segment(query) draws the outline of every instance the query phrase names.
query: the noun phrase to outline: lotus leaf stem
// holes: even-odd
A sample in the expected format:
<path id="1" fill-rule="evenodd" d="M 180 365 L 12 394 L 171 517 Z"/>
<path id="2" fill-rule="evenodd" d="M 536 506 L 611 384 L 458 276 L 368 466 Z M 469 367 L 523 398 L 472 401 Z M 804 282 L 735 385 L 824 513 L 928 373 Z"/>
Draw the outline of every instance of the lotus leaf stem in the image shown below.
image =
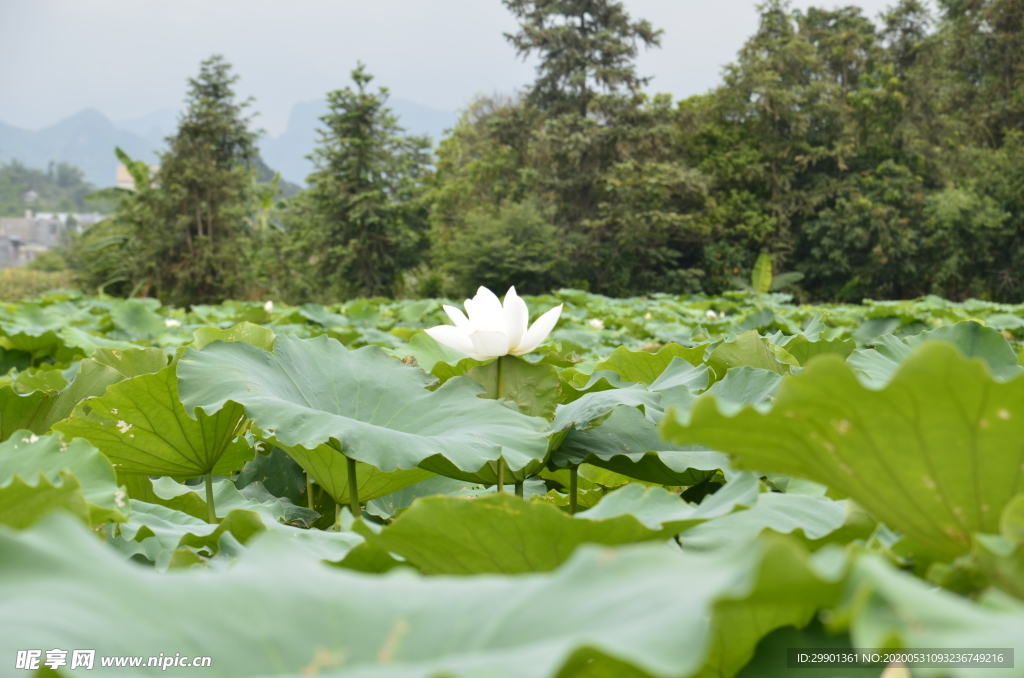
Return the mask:
<path id="1" fill-rule="evenodd" d="M 578 465 L 570 466 L 569 507 L 570 515 L 575 515 L 577 510 L 578 494 Z"/>
<path id="2" fill-rule="evenodd" d="M 515 493 L 518 498 L 523 498 L 524 490 L 524 481 L 517 481 L 515 484 Z"/>
<path id="3" fill-rule="evenodd" d="M 505 395 L 505 365 L 507 356 L 501 356 L 497 358 L 497 372 L 496 399 L 499 401 L 503 400 Z M 504 462 L 502 458 L 498 458 L 497 467 L 496 492 L 503 493 L 504 477 Z"/>
<path id="4" fill-rule="evenodd" d="M 346 456 L 348 473 L 349 494 L 351 510 L 354 518 L 359 518 L 361 515 L 358 492 L 356 460 Z"/>
<path id="5" fill-rule="evenodd" d="M 310 510 L 315 510 L 315 504 L 313 494 L 313 484 L 311 476 L 307 472 L 306 477 L 306 486 L 308 506 Z"/>
<path id="6" fill-rule="evenodd" d="M 208 517 L 207 519 L 209 524 L 217 524 L 217 519 L 215 510 L 214 497 L 212 483 L 212 470 L 205 473 L 205 482 L 206 498 Z"/>

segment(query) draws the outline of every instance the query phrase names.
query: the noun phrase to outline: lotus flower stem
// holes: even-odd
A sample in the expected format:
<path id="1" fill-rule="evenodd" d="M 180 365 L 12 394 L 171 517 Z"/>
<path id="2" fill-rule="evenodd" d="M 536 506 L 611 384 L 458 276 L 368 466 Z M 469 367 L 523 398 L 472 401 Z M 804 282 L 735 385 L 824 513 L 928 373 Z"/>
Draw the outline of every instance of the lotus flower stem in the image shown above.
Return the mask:
<path id="1" fill-rule="evenodd" d="M 313 494 L 313 484 L 311 476 L 307 472 L 306 477 L 306 486 L 308 506 L 310 510 L 315 510 L 315 504 Z"/>
<path id="2" fill-rule="evenodd" d="M 499 402 L 504 399 L 505 391 L 505 367 L 507 356 L 499 356 L 497 359 L 497 373 L 496 398 Z M 502 458 L 499 458 L 497 464 L 497 474 L 496 491 L 503 494 L 504 476 L 504 463 Z"/>
<path id="3" fill-rule="evenodd" d="M 569 508 L 570 515 L 575 515 L 577 510 L 578 494 L 578 465 L 570 466 Z"/>
<path id="4" fill-rule="evenodd" d="M 354 518 L 359 518 L 361 515 L 358 492 L 356 460 L 346 456 L 347 464 L 349 490 L 350 506 Z"/>
<path id="5" fill-rule="evenodd" d="M 523 498 L 524 490 L 524 481 L 517 481 L 515 484 L 515 495 L 520 498 Z"/>
<path id="6" fill-rule="evenodd" d="M 217 524 L 217 519 L 215 509 L 212 481 L 212 470 L 206 472 L 205 477 L 206 500 L 208 512 L 208 524 Z"/>
<path id="7" fill-rule="evenodd" d="M 338 532 L 342 532 L 341 521 L 341 516 L 342 504 L 337 502 L 335 504 L 335 518 L 334 531 Z"/>

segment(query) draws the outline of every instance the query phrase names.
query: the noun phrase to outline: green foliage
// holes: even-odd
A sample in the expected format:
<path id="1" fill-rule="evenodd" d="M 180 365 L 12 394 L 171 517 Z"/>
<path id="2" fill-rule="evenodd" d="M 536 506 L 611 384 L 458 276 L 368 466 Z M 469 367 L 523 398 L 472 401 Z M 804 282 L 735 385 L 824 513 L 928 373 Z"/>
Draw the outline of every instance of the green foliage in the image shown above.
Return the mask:
<path id="1" fill-rule="evenodd" d="M 191 419 L 180 402 L 174 367 L 165 367 L 156 373 L 140 375 L 109 387 L 101 397 L 91 399 L 77 410 L 72 417 L 56 426 L 64 434 L 87 439 L 117 463 L 119 474 L 156 475 L 185 479 L 212 472 L 218 475 L 231 475 L 253 457 L 252 449 L 236 436 L 245 420 L 241 405 L 231 405 L 212 415 L 199 414 L 197 419 Z"/>
<path id="2" fill-rule="evenodd" d="M 73 287 L 72 275 L 65 271 L 45 271 L 27 267 L 11 267 L 0 270 L 0 300 L 7 302 L 14 302 L 29 298 L 33 298 L 52 290 Z"/>
<path id="3" fill-rule="evenodd" d="M 435 471 L 442 469 L 457 477 L 473 480 L 478 473 L 488 476 L 493 471 L 480 469 L 502 457 L 513 472 L 541 462 L 546 451 L 542 420 L 518 414 L 492 401 L 476 397 L 481 388 L 467 378 L 451 379 L 435 392 L 423 388 L 432 381 L 419 370 L 398 363 L 374 346 L 350 352 L 335 340 L 324 337 L 302 340 L 284 336 L 276 338 L 272 354 L 245 343 L 214 343 L 199 352 L 188 348 L 178 366 L 183 401 L 190 412 L 198 408 L 210 415 L 242 405 L 255 424 L 274 437 L 274 443 L 291 453 L 324 487 L 339 487 L 331 473 L 343 474 L 345 457 L 356 460 L 385 472 L 422 468 Z M 406 485 L 423 480 L 426 476 L 411 474 Z M 486 421 L 491 433 L 481 434 L 480 423 Z M 213 373 L 221 375 L 214 382 L 207 378 Z"/>
<path id="4" fill-rule="evenodd" d="M 102 202 L 87 200 L 94 188 L 84 180 L 84 172 L 66 162 L 50 163 L 46 171 L 28 168 L 15 159 L 8 164 L 0 164 L 0 217 L 21 217 L 28 208 L 36 212 L 79 212 L 101 210 L 108 206 Z M 30 203 L 25 197 L 31 192 L 35 192 L 35 199 Z"/>
<path id="5" fill-rule="evenodd" d="M 534 678 L 602 675 L 747 676 L 775 663 L 782 644 L 966 647 L 979 644 L 1019 649 L 1024 611 L 1024 493 L 1019 474 L 1024 306 L 923 299 L 823 307 L 791 304 L 787 295 L 746 291 L 722 296 L 610 298 L 568 289 L 526 301 L 534 310 L 561 302 L 563 311 L 550 343 L 526 356 L 474 362 L 420 332 L 442 320 L 441 300 L 351 302 L 329 306 L 237 303 L 179 309 L 140 299 L 88 298 L 62 291 L 25 304 L 0 304 L 0 357 L 8 371 L 0 383 L 0 578 L 0 632 L 0 652 L 98 643 L 98 654 L 178 652 L 231 659 L 235 675 L 295 675 L 331 669 L 413 676 L 491 672 Z M 238 601 L 269 581 L 277 588 L 238 618 Z M 167 638 L 190 627 L 188 648 L 167 648 Z M 268 647 L 265 628 L 280 626 Z"/>
<path id="6" fill-rule="evenodd" d="M 251 228 L 249 216 L 257 201 L 252 166 L 256 159 L 256 135 L 244 113 L 251 102 L 236 102 L 233 88 L 238 79 L 222 56 L 215 56 L 202 62 L 198 76 L 190 79 L 186 107 L 175 134 L 168 138 L 169 148 L 160 155 L 160 168 L 152 180 L 144 163 L 131 159 L 118 149 L 119 158 L 135 179 L 135 190 L 109 189 L 105 194 L 118 200 L 118 208 L 109 220 L 87 232 L 81 240 L 73 245 L 71 257 L 86 287 L 122 294 L 145 294 L 177 303 L 219 301 L 229 297 L 245 297 L 255 283 L 256 268 L 251 261 L 259 234 Z"/>
<path id="7" fill-rule="evenodd" d="M 451 295 L 471 296 L 480 285 L 495 289 L 506 289 L 513 286 L 527 294 L 538 294 L 550 290 L 565 278 L 569 258 L 564 248 L 560 247 L 558 230 L 545 216 L 535 201 L 528 200 L 520 203 L 506 203 L 499 207 L 495 215 L 481 209 L 465 214 L 463 226 L 455 232 L 451 239 L 438 244 L 434 254 L 438 264 L 438 271 L 451 277 L 450 290 Z"/>
<path id="8" fill-rule="evenodd" d="M 327 93 L 329 113 L 322 117 L 317 148 L 311 154 L 316 170 L 306 179 L 311 188 L 292 203 L 288 220 L 287 248 L 294 265 L 278 272 L 284 275 L 277 284 L 287 298 L 301 301 L 394 295 L 400 289 L 400 272 L 416 265 L 421 260 L 422 240 L 426 224 L 424 210 L 417 205 L 417 191 L 426 171 L 428 139 L 405 136 L 386 104 L 388 93 L 383 87 L 376 94 L 366 90 L 373 78 L 361 64 L 351 74 L 355 86 Z"/>
<path id="9" fill-rule="evenodd" d="M 218 56 L 204 63 L 190 90 L 188 107 L 159 172 L 152 180 L 143 163 L 119 154 L 141 190 L 108 189 L 93 196 L 118 203 L 114 216 L 75 239 L 64 256 L 82 288 L 120 295 L 149 294 L 177 304 L 266 297 L 303 302 L 375 297 L 463 295 L 481 284 L 541 293 L 565 286 L 611 295 L 792 291 L 804 301 L 938 296 L 1013 301 L 1024 295 L 1024 161 L 1024 99 L 1018 93 L 1024 67 L 1023 12 L 1014 0 L 941 0 L 934 9 L 917 0 L 901 0 L 874 21 L 856 7 L 796 9 L 784 0 L 761 3 L 758 27 L 724 70 L 721 86 L 679 102 L 655 91 L 636 65 L 641 50 L 660 46 L 663 34 L 646 20 L 632 18 L 618 0 L 503 0 L 519 27 L 505 36 L 520 57 L 536 60 L 536 78 L 518 94 L 476 98 L 431 157 L 428 139 L 405 136 L 362 64 L 352 72 L 353 85 L 330 93 L 305 192 L 284 184 L 259 160 L 244 103 L 233 100 L 234 75 Z M 13 164 L 1 170 L 0 201 L 42 178 Z M 80 193 L 74 168 L 52 167 L 45 181 Z M 769 256 L 774 274 L 766 281 L 762 255 Z"/>
<path id="10" fill-rule="evenodd" d="M 69 510 L 89 522 L 102 523 L 112 520 L 124 520 L 121 509 L 125 505 L 124 494 L 116 485 L 114 470 L 110 461 L 85 440 L 64 441 L 59 434 L 38 436 L 26 430 L 16 432 L 0 446 L 0 457 L 3 461 L 3 475 L 0 479 L 0 503 L 3 507 L 3 523 L 15 527 L 25 527 L 53 510 Z"/>
<path id="11" fill-rule="evenodd" d="M 537 78 L 530 93 L 531 100 L 540 110 L 556 113 L 577 113 L 583 117 L 589 115 L 591 102 L 603 92 L 616 93 L 623 90 L 634 94 L 648 80 L 637 75 L 633 61 L 638 53 L 638 42 L 647 47 L 659 45 L 662 32 L 653 28 L 647 21 L 632 22 L 622 3 L 614 0 L 573 0 L 557 3 L 532 0 L 502 0 L 520 24 L 519 32 L 505 37 L 516 49 L 518 55 L 525 57 L 538 53 L 540 61 Z"/>

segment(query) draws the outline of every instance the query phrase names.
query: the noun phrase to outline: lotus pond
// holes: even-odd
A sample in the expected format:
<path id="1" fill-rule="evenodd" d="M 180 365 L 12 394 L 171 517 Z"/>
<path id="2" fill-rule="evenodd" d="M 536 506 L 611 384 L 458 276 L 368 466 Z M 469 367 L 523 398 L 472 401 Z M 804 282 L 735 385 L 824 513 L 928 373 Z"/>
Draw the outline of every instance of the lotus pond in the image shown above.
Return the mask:
<path id="1" fill-rule="evenodd" d="M 0 309 L 0 675 L 154 675 L 154 667 L 102 666 L 102 657 L 211 657 L 210 667 L 168 666 L 165 675 L 516 678 L 745 676 L 1022 676 L 1024 668 L 981 666 L 788 668 L 791 649 L 908 648 L 1014 650 L 1024 666 L 1024 307 L 937 299 L 824 306 L 798 305 L 782 294 L 616 299 L 566 290 L 525 300 L 532 320 L 562 304 L 557 323 L 536 349 L 517 356 L 460 353 L 424 331 L 451 323 L 442 300 L 359 300 L 331 306 L 240 302 L 178 310 L 149 299 L 122 300 L 59 292 Z M 92 670 L 47 661 L 48 652 L 85 650 L 98 656 Z"/>

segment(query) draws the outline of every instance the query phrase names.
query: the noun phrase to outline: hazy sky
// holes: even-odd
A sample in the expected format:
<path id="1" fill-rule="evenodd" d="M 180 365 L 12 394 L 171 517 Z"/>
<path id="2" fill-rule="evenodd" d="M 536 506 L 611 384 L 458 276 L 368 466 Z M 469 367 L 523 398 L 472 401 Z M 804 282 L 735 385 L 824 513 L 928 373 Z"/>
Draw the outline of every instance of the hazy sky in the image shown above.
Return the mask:
<path id="1" fill-rule="evenodd" d="M 138 117 L 166 107 L 178 107 L 184 95 L 185 79 L 196 72 L 199 61 L 213 53 L 223 53 L 242 77 L 239 93 L 255 96 L 260 125 L 273 135 L 282 132 L 293 103 L 321 98 L 326 91 L 347 85 L 349 72 L 358 59 L 396 96 L 441 110 L 458 110 L 476 93 L 508 92 L 532 80 L 532 66 L 519 61 L 501 34 L 515 29 L 514 20 L 497 0 L 0 0 L 0 121 L 30 129 L 45 127 L 86 107 L 96 108 L 116 121 Z M 756 27 L 755 0 L 624 0 L 632 16 L 646 18 L 665 31 L 662 48 L 642 55 L 639 62 L 640 73 L 653 76 L 652 89 L 681 97 L 706 91 L 718 82 L 721 70 Z M 891 0 L 847 2 L 797 0 L 795 7 L 859 4 L 874 18 Z"/>

